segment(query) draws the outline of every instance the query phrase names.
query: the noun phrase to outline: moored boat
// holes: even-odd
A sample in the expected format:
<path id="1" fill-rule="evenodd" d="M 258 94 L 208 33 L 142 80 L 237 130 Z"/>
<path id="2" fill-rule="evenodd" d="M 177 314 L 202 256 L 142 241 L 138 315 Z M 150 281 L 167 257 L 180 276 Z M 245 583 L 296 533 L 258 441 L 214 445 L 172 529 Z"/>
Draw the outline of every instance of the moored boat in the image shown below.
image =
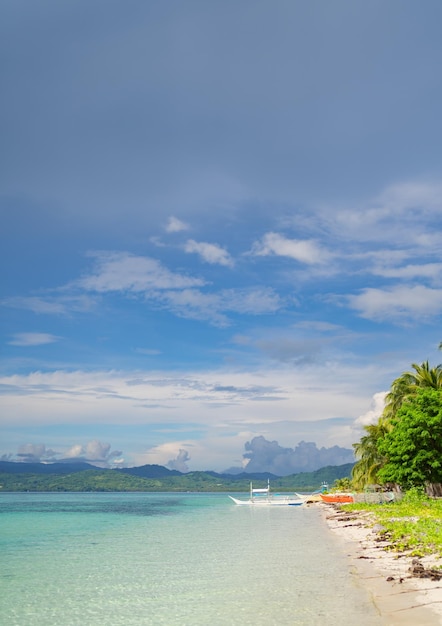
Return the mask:
<path id="1" fill-rule="evenodd" d="M 322 501 L 328 503 L 353 503 L 354 499 L 353 494 L 349 493 L 331 493 L 327 494 L 320 494 Z"/>
<path id="2" fill-rule="evenodd" d="M 303 504 L 304 500 L 296 495 L 284 494 L 275 494 L 270 491 L 270 485 L 268 480 L 268 486 L 265 488 L 254 489 L 251 481 L 250 486 L 250 495 L 248 500 L 241 500 L 229 495 L 229 497 L 236 505 L 257 506 L 299 506 Z"/>
<path id="3" fill-rule="evenodd" d="M 320 488 L 313 492 L 308 494 L 303 494 L 295 492 L 296 496 L 301 499 L 305 502 L 321 502 L 321 496 L 324 492 L 328 491 L 328 484 L 325 482 L 323 482 Z"/>

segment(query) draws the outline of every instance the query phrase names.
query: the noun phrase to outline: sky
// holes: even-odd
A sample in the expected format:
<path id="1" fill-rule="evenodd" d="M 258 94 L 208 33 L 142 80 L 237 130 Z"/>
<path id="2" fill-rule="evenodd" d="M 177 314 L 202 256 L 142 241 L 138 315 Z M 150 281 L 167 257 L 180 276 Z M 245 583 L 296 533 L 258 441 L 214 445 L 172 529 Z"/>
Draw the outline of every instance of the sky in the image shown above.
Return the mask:
<path id="1" fill-rule="evenodd" d="M 15 461 L 81 459 L 103 466 L 158 464 L 183 471 L 232 468 L 279 469 L 281 474 L 300 466 L 346 462 L 365 425 L 378 418 L 391 382 L 414 363 L 441 361 L 442 263 L 442 50 L 440 1 L 378 0 L 185 0 L 3 0 L 0 8 L 1 88 L 0 245 L 1 267 L 0 458 Z"/>

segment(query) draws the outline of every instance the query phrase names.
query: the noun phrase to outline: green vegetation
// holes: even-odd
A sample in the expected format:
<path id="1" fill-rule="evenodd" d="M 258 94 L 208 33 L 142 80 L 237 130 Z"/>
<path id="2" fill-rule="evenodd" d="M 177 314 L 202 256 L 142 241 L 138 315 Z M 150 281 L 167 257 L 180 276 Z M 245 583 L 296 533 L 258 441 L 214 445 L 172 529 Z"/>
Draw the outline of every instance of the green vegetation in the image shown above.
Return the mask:
<path id="1" fill-rule="evenodd" d="M 5 492 L 18 491 L 58 491 L 87 492 L 92 491 L 103 492 L 132 491 L 157 492 L 171 491 L 224 492 L 245 492 L 249 490 L 250 478 L 244 475 L 240 477 L 214 474 L 207 472 L 193 472 L 176 476 L 167 476 L 156 478 L 145 478 L 124 473 L 117 470 L 103 470 L 98 469 L 81 471 L 69 474 L 37 474 L 0 472 L 0 490 Z M 352 464 L 322 468 L 314 472 L 295 474 L 290 476 L 270 479 L 272 491 L 315 491 L 322 482 L 332 483 L 337 479 L 349 477 L 351 472 Z M 266 486 L 267 480 L 253 480 L 255 487 Z M 23 469 L 27 468 L 23 463 Z"/>
<path id="2" fill-rule="evenodd" d="M 368 511 L 373 522 L 380 525 L 379 539 L 387 542 L 387 548 L 419 557 L 428 554 L 436 554 L 442 557 L 442 501 L 427 496 L 442 495 L 442 365 L 431 368 L 427 360 L 420 365 L 412 364 L 413 371 L 404 373 L 394 381 L 387 396 L 384 410 L 377 423 L 365 427 L 366 434 L 354 446 L 357 461 L 352 471 L 353 487 L 361 489 L 373 483 L 405 491 L 404 497 L 397 502 L 383 506 L 365 504 L 351 504 L 346 506 L 346 511 Z"/>
<path id="3" fill-rule="evenodd" d="M 378 446 L 380 453 L 385 455 L 385 463 L 378 474 L 383 482 L 397 483 L 406 488 L 423 485 L 427 483 L 442 483 L 442 391 L 428 388 L 423 388 L 418 390 L 412 398 L 402 404 L 395 417 L 391 419 L 391 430 L 385 433 Z"/>
<path id="4" fill-rule="evenodd" d="M 390 488 L 397 486 L 405 490 L 414 487 L 425 487 L 428 493 L 434 495 L 442 495 L 442 365 L 431 368 L 427 360 L 420 365 L 412 364 L 413 371 L 406 372 L 392 382 L 390 391 L 387 395 L 384 410 L 377 423 L 365 426 L 366 433 L 354 447 L 357 461 L 352 471 L 353 488 L 362 489 L 369 485 L 380 484 Z"/>
<path id="5" fill-rule="evenodd" d="M 379 538 L 388 542 L 388 548 L 400 552 L 406 551 L 411 556 L 419 557 L 428 554 L 435 554 L 442 557 L 442 501 L 429 498 L 421 489 L 411 488 L 401 501 L 383 506 L 363 504 L 350 504 L 345 506 L 345 511 L 369 511 L 374 523 L 378 524 L 382 527 L 378 534 Z"/>
<path id="6" fill-rule="evenodd" d="M 0 473 L 0 479 L 1 491 L 28 491 L 51 492 L 85 492 L 96 491 L 100 492 L 121 491 L 151 491 L 159 490 L 160 482 L 156 480 L 140 478 L 116 473 L 109 470 L 88 470 L 65 475 L 50 474 Z"/>
<path id="7" fill-rule="evenodd" d="M 352 491 L 353 487 L 352 481 L 350 477 L 343 477 L 345 478 L 340 478 L 335 480 L 330 491 L 333 492 L 348 492 Z"/>

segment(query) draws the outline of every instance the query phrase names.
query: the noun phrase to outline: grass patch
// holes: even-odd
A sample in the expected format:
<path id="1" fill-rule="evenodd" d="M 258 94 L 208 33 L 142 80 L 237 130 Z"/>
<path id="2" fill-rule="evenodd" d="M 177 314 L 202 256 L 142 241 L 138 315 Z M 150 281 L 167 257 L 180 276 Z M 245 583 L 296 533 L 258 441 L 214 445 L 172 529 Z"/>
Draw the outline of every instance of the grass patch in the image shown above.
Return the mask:
<path id="1" fill-rule="evenodd" d="M 408 551 L 410 555 L 419 557 L 430 554 L 435 554 L 442 558 L 442 500 L 434 500 L 427 497 L 418 490 L 410 490 L 401 501 L 385 505 L 373 504 L 350 504 L 345 507 L 345 511 L 369 511 L 372 515 L 375 524 L 379 524 L 381 528 L 378 533 L 379 537 L 390 543 L 389 548 L 399 552 Z"/>

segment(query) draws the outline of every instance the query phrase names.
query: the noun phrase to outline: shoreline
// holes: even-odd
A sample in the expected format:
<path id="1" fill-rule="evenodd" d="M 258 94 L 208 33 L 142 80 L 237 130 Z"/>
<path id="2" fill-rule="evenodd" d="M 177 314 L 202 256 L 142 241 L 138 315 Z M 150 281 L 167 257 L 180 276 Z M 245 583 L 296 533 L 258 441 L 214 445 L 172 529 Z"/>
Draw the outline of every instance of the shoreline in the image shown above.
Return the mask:
<path id="1" fill-rule="evenodd" d="M 419 624 L 419 626 L 440 626 L 442 622 L 442 580 L 433 580 L 416 576 L 409 571 L 413 564 L 415 570 L 417 564 L 410 555 L 385 550 L 389 543 L 376 540 L 376 526 L 372 528 L 372 519 L 368 512 L 347 512 L 342 508 L 320 503 L 322 516 L 328 527 L 340 542 L 348 557 L 350 565 L 357 577 L 358 582 L 366 588 L 370 594 L 373 602 L 386 626 L 409 626 Z M 442 564 L 442 560 L 430 555 L 417 560 L 426 569 Z"/>

